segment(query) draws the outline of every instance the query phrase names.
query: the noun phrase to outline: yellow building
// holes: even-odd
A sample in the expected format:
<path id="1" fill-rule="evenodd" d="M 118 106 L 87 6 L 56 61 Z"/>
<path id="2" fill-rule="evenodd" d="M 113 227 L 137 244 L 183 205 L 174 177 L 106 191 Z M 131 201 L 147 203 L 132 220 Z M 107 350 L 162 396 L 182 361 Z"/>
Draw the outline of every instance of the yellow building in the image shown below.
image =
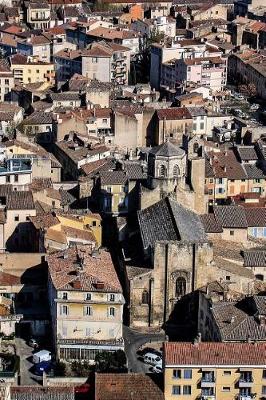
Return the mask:
<path id="1" fill-rule="evenodd" d="M 69 214 L 58 211 L 54 211 L 49 213 L 39 215 L 30 219 L 34 227 L 32 242 L 35 242 L 35 251 L 44 251 L 51 252 L 57 250 L 66 250 L 72 243 L 87 244 L 91 244 L 93 248 L 99 248 L 102 243 L 102 233 L 101 218 L 99 214 L 93 214 L 79 215 Z"/>
<path id="2" fill-rule="evenodd" d="M 266 393 L 266 343 L 259 343 L 210 343 L 204 342 L 194 344 L 183 342 L 173 343 L 164 344 L 164 380 L 165 400 L 183 399 L 220 400 L 240 400 L 265 399 Z"/>
<path id="3" fill-rule="evenodd" d="M 93 360 L 98 351 L 116 351 L 124 348 L 122 333 L 123 310 L 124 300 L 122 289 L 115 271 L 110 254 L 106 251 L 92 252 L 90 246 L 76 246 L 47 256 L 49 274 L 48 287 L 54 342 L 58 358 L 68 360 Z"/>
<path id="4" fill-rule="evenodd" d="M 53 63 L 49 63 L 38 61 L 32 61 L 26 56 L 20 54 L 16 54 L 11 57 L 11 71 L 13 71 L 14 79 L 18 81 L 23 84 L 35 83 L 40 82 L 47 82 L 50 86 L 54 85 L 55 81 L 55 68 Z"/>

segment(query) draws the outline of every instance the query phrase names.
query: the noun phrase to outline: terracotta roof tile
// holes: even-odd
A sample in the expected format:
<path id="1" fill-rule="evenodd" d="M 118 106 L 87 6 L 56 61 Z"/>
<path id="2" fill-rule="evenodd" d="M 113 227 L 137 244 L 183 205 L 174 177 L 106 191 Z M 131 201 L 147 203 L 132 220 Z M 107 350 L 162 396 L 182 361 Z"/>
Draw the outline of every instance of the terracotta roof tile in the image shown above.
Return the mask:
<path id="1" fill-rule="evenodd" d="M 159 120 L 164 120 L 162 119 L 170 120 L 189 119 L 191 119 L 191 115 L 188 110 L 188 109 L 184 107 L 179 107 L 181 108 L 169 108 L 157 110 L 156 113 Z"/>
<path id="2" fill-rule="evenodd" d="M 91 246 L 85 246 L 77 245 L 77 246 L 69 248 L 64 252 L 57 252 L 49 256 L 47 260 L 52 281 L 56 289 L 73 290 L 73 284 L 75 287 L 75 281 L 79 286 L 79 290 L 90 291 L 116 292 L 121 293 L 122 289 L 117 276 L 115 270 L 110 253 L 103 250 L 98 254 L 94 254 L 92 251 Z M 102 282 L 104 286 L 102 290 L 96 286 L 98 282 Z"/>
<path id="3" fill-rule="evenodd" d="M 239 343 L 205 343 L 207 342 L 196 344 L 198 345 L 187 343 L 173 343 L 175 342 L 167 343 L 164 344 L 164 354 L 166 367 L 168 365 L 197 365 L 201 366 L 220 365 L 233 365 L 240 366 L 244 365 L 248 366 L 252 365 L 265 366 L 266 343 L 261 344 Z"/>
<path id="4" fill-rule="evenodd" d="M 130 400 L 134 399 L 149 400 L 163 400 L 164 396 L 162 392 L 152 379 L 146 375 L 138 373 L 120 374 L 101 374 L 97 373 L 95 383 L 96 387 L 95 400 Z"/>

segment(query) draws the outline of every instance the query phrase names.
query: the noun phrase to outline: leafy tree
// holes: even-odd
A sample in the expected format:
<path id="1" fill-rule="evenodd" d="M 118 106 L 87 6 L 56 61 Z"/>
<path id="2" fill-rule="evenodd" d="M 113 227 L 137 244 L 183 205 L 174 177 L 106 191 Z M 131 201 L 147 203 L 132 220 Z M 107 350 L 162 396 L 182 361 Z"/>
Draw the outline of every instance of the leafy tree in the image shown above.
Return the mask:
<path id="1" fill-rule="evenodd" d="M 126 362 L 127 362 L 125 354 L 122 350 L 119 350 L 115 352 L 102 352 L 97 354 L 95 358 L 96 368 L 97 372 L 125 371 L 126 369 Z"/>

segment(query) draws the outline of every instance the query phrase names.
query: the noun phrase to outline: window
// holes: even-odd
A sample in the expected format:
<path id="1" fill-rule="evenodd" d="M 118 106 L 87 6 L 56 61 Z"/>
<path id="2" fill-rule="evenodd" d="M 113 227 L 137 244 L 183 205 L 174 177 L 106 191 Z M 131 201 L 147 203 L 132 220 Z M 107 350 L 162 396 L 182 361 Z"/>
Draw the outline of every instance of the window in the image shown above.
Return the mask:
<path id="1" fill-rule="evenodd" d="M 6 176 L 6 183 L 10 183 L 10 176 Z"/>
<path id="2" fill-rule="evenodd" d="M 200 130 L 203 130 L 204 128 L 204 122 L 201 122 L 200 125 Z"/>
<path id="3" fill-rule="evenodd" d="M 109 300 L 113 302 L 114 300 L 115 302 L 115 295 L 114 294 L 110 294 Z"/>
<path id="4" fill-rule="evenodd" d="M 108 193 L 112 193 L 112 187 L 107 186 L 109 187 L 106 188 L 106 190 Z"/>
<path id="5" fill-rule="evenodd" d="M 14 218 L 15 221 L 19 221 L 19 215 L 16 215 Z"/>
<path id="6" fill-rule="evenodd" d="M 40 72 L 37 68 L 36 73 L 38 74 Z"/>
<path id="7" fill-rule="evenodd" d="M 256 183 L 260 183 L 260 179 L 254 179 L 253 182 Z"/>
<path id="8" fill-rule="evenodd" d="M 68 306 L 64 305 L 62 305 L 60 310 L 60 314 L 63 315 L 68 315 L 69 313 Z"/>
<path id="9" fill-rule="evenodd" d="M 262 394 L 265 395 L 266 395 L 266 386 L 262 386 Z"/>
<path id="10" fill-rule="evenodd" d="M 67 328 L 68 327 L 64 326 L 62 328 L 62 335 L 63 337 L 67 337 Z"/>
<path id="11" fill-rule="evenodd" d="M 30 220 L 30 216 L 28 214 L 26 217 L 26 221 L 29 221 Z"/>
<path id="12" fill-rule="evenodd" d="M 226 392 L 230 392 L 230 387 L 224 387 L 223 386 L 222 391 Z"/>
<path id="13" fill-rule="evenodd" d="M 166 177 L 167 173 L 166 167 L 163 165 L 162 164 L 159 168 L 159 176 L 162 177 Z"/>
<path id="14" fill-rule="evenodd" d="M 192 370 L 190 369 L 185 369 L 184 372 L 184 379 L 192 379 Z"/>
<path id="15" fill-rule="evenodd" d="M 213 178 L 210 178 L 209 182 L 212 183 L 213 183 Z"/>
<path id="16" fill-rule="evenodd" d="M 209 189 L 208 192 L 209 195 L 213 195 L 213 190 L 211 189 Z"/>
<path id="17" fill-rule="evenodd" d="M 144 290 L 142 293 L 142 304 L 149 304 L 149 294 L 147 290 Z"/>
<path id="18" fill-rule="evenodd" d="M 172 394 L 175 395 L 180 395 L 181 393 L 181 386 L 174 385 L 172 388 Z"/>
<path id="19" fill-rule="evenodd" d="M 86 293 L 86 295 L 85 299 L 87 300 L 91 300 L 91 293 Z"/>
<path id="20" fill-rule="evenodd" d="M 9 80 L 7 79 L 5 79 L 5 85 L 9 85 Z"/>
<path id="21" fill-rule="evenodd" d="M 176 281 L 176 297 L 180 297 L 185 295 L 186 293 L 186 281 L 184 277 L 178 277 Z"/>
<path id="22" fill-rule="evenodd" d="M 62 298 L 65 300 L 69 299 L 68 298 L 68 293 L 64 292 Z"/>
<path id="23" fill-rule="evenodd" d="M 107 123 L 107 119 L 103 119 L 102 121 L 105 125 Z"/>
<path id="24" fill-rule="evenodd" d="M 265 379 L 266 379 L 266 370 L 263 370 L 262 378 Z"/>
<path id="25" fill-rule="evenodd" d="M 223 184 L 223 178 L 219 178 L 218 180 L 218 184 Z"/>
<path id="26" fill-rule="evenodd" d="M 189 385 L 184 385 L 183 388 L 183 395 L 191 395 L 191 386 Z"/>
<path id="27" fill-rule="evenodd" d="M 230 376 L 231 375 L 231 371 L 223 371 L 223 375 L 226 376 Z"/>
<path id="28" fill-rule="evenodd" d="M 194 143 L 193 147 L 193 151 L 194 153 L 198 153 L 199 148 L 199 144 L 197 143 L 198 142 Z"/>
<path id="29" fill-rule="evenodd" d="M 92 316 L 93 315 L 93 311 L 91 306 L 85 306 L 84 309 L 84 315 L 88 316 Z"/>
<path id="30" fill-rule="evenodd" d="M 97 57 L 93 57 L 92 59 L 92 63 L 97 63 L 98 62 L 98 58 Z"/>
<path id="31" fill-rule="evenodd" d="M 174 177 L 178 177 L 180 174 L 180 170 L 178 165 L 175 165 L 173 169 L 173 175 Z"/>
<path id="32" fill-rule="evenodd" d="M 19 178 L 18 180 L 18 175 L 16 173 L 14 176 L 14 181 L 17 182 L 18 182 Z"/>
<path id="33" fill-rule="evenodd" d="M 181 370 L 174 369 L 173 372 L 173 378 L 177 379 L 181 379 Z"/>
<path id="34" fill-rule="evenodd" d="M 90 328 L 86 328 L 85 333 L 86 336 L 89 337 L 91 336 L 91 329 Z"/>
<path id="35" fill-rule="evenodd" d="M 114 329 L 109 329 L 109 337 L 114 338 L 115 337 L 115 333 Z"/>
<path id="36" fill-rule="evenodd" d="M 109 310 L 109 316 L 114 317 L 115 315 L 115 308 L 114 307 L 110 307 Z"/>
<path id="37" fill-rule="evenodd" d="M 230 230 L 230 236 L 234 236 L 234 231 L 232 230 Z"/>
<path id="38" fill-rule="evenodd" d="M 53 199 L 52 203 L 52 207 L 55 208 L 55 201 Z"/>
<path id="39" fill-rule="evenodd" d="M 94 228 L 97 224 L 97 222 L 96 221 L 92 221 L 92 225 Z"/>

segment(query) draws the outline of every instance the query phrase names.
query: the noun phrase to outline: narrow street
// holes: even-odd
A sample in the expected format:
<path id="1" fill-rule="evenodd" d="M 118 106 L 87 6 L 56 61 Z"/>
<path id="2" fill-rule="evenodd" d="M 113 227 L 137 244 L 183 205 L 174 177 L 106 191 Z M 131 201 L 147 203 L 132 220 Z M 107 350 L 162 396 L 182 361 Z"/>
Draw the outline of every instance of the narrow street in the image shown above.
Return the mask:
<path id="1" fill-rule="evenodd" d="M 29 346 L 28 346 L 24 339 L 18 338 L 15 339 L 16 351 L 17 354 L 20 358 L 20 385 L 26 385 L 24 386 L 34 385 L 38 385 L 42 383 L 42 378 L 40 377 L 35 376 L 30 370 L 32 368 L 33 364 L 31 361 L 32 354 L 32 350 L 34 350 Z"/>
<path id="2" fill-rule="evenodd" d="M 163 341 L 165 339 L 165 335 L 162 333 L 152 333 L 148 334 L 135 331 L 131 329 L 124 325 L 123 329 L 123 333 L 125 344 L 125 350 L 127 357 L 128 361 L 128 365 L 129 371 L 134 372 L 145 373 L 150 372 L 150 366 L 144 363 L 138 359 L 137 351 L 141 345 L 146 344 Z M 151 346 L 152 348 L 152 343 Z"/>

